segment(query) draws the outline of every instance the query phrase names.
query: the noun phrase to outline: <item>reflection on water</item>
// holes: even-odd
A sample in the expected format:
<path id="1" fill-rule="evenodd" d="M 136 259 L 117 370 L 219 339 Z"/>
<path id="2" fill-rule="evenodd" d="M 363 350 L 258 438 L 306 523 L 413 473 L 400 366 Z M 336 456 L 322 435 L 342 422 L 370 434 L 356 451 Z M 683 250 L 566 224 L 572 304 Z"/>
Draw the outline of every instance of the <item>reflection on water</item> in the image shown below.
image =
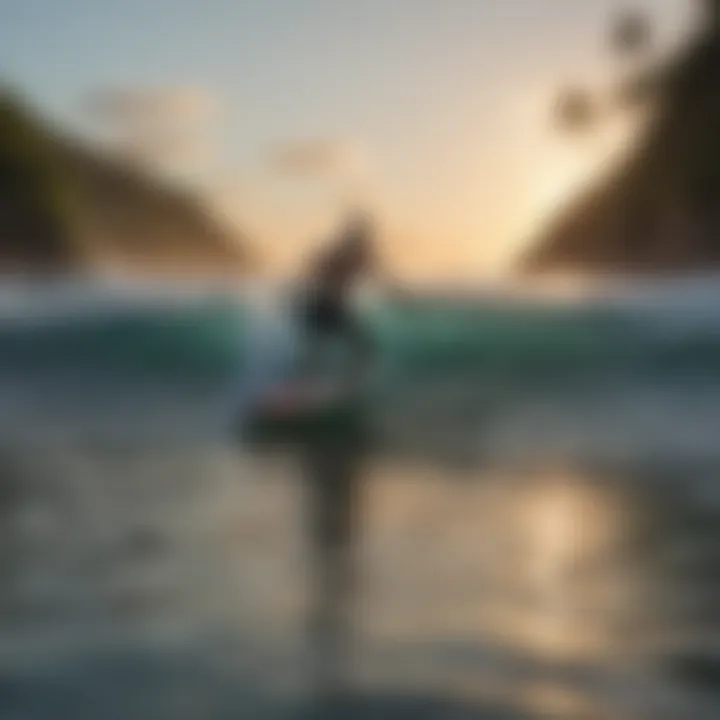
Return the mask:
<path id="1" fill-rule="evenodd" d="M 382 565 L 384 547 L 392 547 L 404 558 L 402 578 L 388 569 L 382 579 L 385 585 L 368 616 L 384 620 L 383 633 L 409 648 L 407 658 L 424 656 L 421 673 L 442 673 L 471 687 L 481 681 L 485 695 L 489 676 L 492 693 L 532 707 L 538 702 L 561 705 L 577 694 L 585 705 L 593 698 L 598 707 L 632 698 L 642 707 L 672 708 L 684 691 L 673 695 L 655 673 L 674 654 L 702 652 L 692 641 L 700 634 L 718 650 L 718 618 L 703 618 L 697 610 L 719 596 L 712 572 L 690 579 L 690 568 L 702 554 L 711 564 L 720 546 L 720 530 L 699 539 L 702 513 L 719 517 L 716 510 L 692 508 L 682 497 L 687 476 L 680 476 L 674 493 L 668 494 L 646 477 L 644 485 L 632 477 L 597 478 L 587 475 L 524 472 L 519 475 L 477 478 L 477 483 L 454 487 L 442 483 L 442 474 L 419 491 L 408 482 L 393 498 L 392 482 L 376 486 L 378 508 L 403 507 L 388 525 L 372 559 Z M 408 512 L 409 497 L 431 496 L 430 508 Z M 379 674 L 390 672 L 398 664 L 395 652 Z M 403 589 L 412 586 L 413 607 L 408 607 Z M 678 549 L 694 547 L 688 556 Z"/>
<path id="2" fill-rule="evenodd" d="M 549 480 L 537 478 L 537 485 L 521 489 L 506 513 L 520 522 L 514 529 L 524 541 L 516 563 L 511 562 L 525 582 L 530 602 L 524 621 L 514 623 L 516 627 L 525 628 L 526 643 L 544 656 L 559 660 L 618 651 L 617 638 L 612 638 L 611 620 L 617 620 L 638 602 L 636 577 L 626 571 L 627 559 L 619 548 L 629 529 L 628 508 L 609 492 L 582 480 L 551 476 Z"/>
<path id="3" fill-rule="evenodd" d="M 349 454 L 250 458 L 225 447 L 145 448 L 131 445 L 7 450 L 2 459 L 3 587 L 0 699 L 10 718 L 178 718 L 294 716 L 316 683 L 351 683 L 356 692 L 354 716 L 346 707 L 340 717 L 401 717 L 716 718 L 720 709 L 716 682 L 720 632 L 717 606 L 720 559 L 720 504 L 712 504 L 698 473 L 604 473 L 543 467 L 458 472 Z M 325 651 L 329 665 L 318 666 L 317 653 Z"/>
<path id="4" fill-rule="evenodd" d="M 308 443 L 301 449 L 302 478 L 307 497 L 306 512 L 308 517 L 309 555 L 313 594 L 309 626 L 315 668 L 314 689 L 321 700 L 343 693 L 350 679 L 350 669 L 353 652 L 353 619 L 354 601 L 360 590 L 357 584 L 356 549 L 362 512 L 360 491 L 363 478 L 364 447 L 358 438 L 336 438 L 334 442 Z"/>

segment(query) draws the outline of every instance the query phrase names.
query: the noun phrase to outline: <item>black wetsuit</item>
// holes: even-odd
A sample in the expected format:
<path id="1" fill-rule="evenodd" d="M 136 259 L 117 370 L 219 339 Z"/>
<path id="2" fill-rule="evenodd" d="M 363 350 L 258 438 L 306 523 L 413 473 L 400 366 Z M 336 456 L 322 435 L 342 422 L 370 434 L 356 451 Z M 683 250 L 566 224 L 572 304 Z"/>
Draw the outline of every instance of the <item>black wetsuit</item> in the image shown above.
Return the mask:
<path id="1" fill-rule="evenodd" d="M 333 335 L 342 336 L 348 333 L 355 323 L 354 313 L 347 298 L 342 294 L 330 292 L 321 288 L 312 288 L 303 300 L 301 311 L 301 319 L 303 326 L 310 337 L 317 336 L 328 336 Z"/>
<path id="2" fill-rule="evenodd" d="M 305 340 L 307 361 L 312 363 L 318 357 L 315 353 L 321 349 L 327 341 L 339 340 L 349 349 L 354 360 L 351 365 L 356 366 L 364 366 L 372 352 L 371 339 L 363 322 L 352 305 L 351 299 L 345 294 L 332 293 L 320 288 L 312 288 L 300 302 L 300 323 Z"/>
<path id="3" fill-rule="evenodd" d="M 362 243 L 358 246 L 348 245 L 336 248 L 316 263 L 311 284 L 301 302 L 300 320 L 309 342 L 335 337 L 346 340 L 360 349 L 367 349 L 367 341 L 366 334 L 353 306 L 351 289 L 355 281 L 373 265 L 370 250 Z"/>

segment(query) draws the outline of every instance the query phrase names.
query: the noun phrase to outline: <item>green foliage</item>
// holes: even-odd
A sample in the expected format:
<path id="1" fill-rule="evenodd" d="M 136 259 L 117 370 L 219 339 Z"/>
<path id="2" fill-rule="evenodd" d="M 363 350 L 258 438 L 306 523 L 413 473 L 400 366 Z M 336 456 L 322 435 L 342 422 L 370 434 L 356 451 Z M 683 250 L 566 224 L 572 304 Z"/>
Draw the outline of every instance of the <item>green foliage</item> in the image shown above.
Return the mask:
<path id="1" fill-rule="evenodd" d="M 616 53 L 623 56 L 636 55 L 647 50 L 651 42 L 652 34 L 650 20 L 644 15 L 637 12 L 626 12 L 618 17 L 611 26 L 610 37 L 611 48 Z"/>
<path id="2" fill-rule="evenodd" d="M 720 29 L 720 0 L 700 0 L 704 6 L 705 16 L 705 22 L 710 29 L 716 32 Z"/>
<path id="3" fill-rule="evenodd" d="M 560 214 L 536 247 L 531 250 L 524 266 L 536 268 L 567 267 L 630 271 L 676 270 L 720 265 L 720 246 L 718 230 L 720 199 L 720 9 L 720 0 L 704 0 L 703 32 L 691 34 L 675 55 L 664 60 L 648 62 L 634 77 L 621 79 L 606 101 L 585 91 L 566 92 L 561 110 L 566 120 L 561 126 L 565 132 L 589 128 L 589 118 L 598 123 L 608 113 L 632 111 L 641 106 L 649 111 L 632 149 L 625 154 L 614 172 L 608 173 Z M 617 27 L 617 44 L 628 52 L 640 45 L 646 32 L 638 19 L 625 19 Z M 602 118 L 596 108 L 603 107 Z"/>
<path id="4" fill-rule="evenodd" d="M 0 199 L 6 208 L 15 207 L 16 217 L 22 214 L 36 227 L 40 226 L 51 232 L 68 236 L 73 218 L 73 199 L 70 184 L 64 173 L 62 163 L 58 156 L 56 142 L 35 119 L 18 96 L 7 89 L 0 89 L 0 188 L 2 195 Z"/>
<path id="5" fill-rule="evenodd" d="M 580 89 L 573 88 L 564 91 L 558 99 L 555 111 L 556 121 L 561 130 L 569 132 L 587 131 L 595 124 L 597 117 L 597 111 L 592 96 Z"/>
<path id="6" fill-rule="evenodd" d="M 0 270 L 36 271 L 91 270 L 94 263 L 117 263 L 124 268 L 131 267 L 203 272 L 205 268 L 236 273 L 244 264 L 243 252 L 234 235 L 213 218 L 202 203 L 186 192 L 96 151 L 78 139 L 55 132 L 53 124 L 30 110 L 21 97 L 0 86 Z"/>

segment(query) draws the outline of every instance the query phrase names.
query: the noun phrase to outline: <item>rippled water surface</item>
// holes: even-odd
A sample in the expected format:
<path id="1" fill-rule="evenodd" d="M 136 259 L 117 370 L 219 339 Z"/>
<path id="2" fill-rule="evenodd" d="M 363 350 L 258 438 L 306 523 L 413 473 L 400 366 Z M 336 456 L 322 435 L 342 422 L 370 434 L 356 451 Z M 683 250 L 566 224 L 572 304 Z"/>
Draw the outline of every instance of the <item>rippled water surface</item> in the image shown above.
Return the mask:
<path id="1" fill-rule="evenodd" d="M 717 322 L 691 308 L 651 316 L 636 306 L 548 310 L 510 308 L 426 306 L 392 330 L 390 314 L 377 321 L 388 363 L 367 418 L 374 432 L 362 444 L 346 436 L 305 446 L 257 448 L 236 441 L 227 424 L 246 347 L 228 307 L 221 304 L 180 311 L 176 306 L 42 326 L 26 318 L 5 325 L 0 414 L 0 714 L 4 720 L 306 717 L 656 719 L 720 717 L 720 386 L 713 357 Z"/>

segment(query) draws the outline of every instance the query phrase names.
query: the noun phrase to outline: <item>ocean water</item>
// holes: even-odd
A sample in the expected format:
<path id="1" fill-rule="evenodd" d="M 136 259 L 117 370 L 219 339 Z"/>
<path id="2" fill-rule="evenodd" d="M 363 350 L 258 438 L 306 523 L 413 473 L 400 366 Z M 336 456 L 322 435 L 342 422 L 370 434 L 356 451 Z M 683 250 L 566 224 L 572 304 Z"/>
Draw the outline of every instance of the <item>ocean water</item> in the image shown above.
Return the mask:
<path id="1" fill-rule="evenodd" d="M 2 286 L 0 296 L 0 715 L 10 720 L 279 717 L 440 718 L 718 718 L 720 709 L 720 287 L 713 278 L 675 283 L 618 284 L 571 298 L 531 291 L 423 292 L 401 303 L 372 298 L 362 307 L 378 347 L 378 368 L 365 419 L 372 432 L 359 443 L 333 437 L 310 446 L 255 448 L 233 433 L 232 420 L 249 396 L 287 371 L 298 348 L 286 307 L 273 289 L 110 285 Z"/>

